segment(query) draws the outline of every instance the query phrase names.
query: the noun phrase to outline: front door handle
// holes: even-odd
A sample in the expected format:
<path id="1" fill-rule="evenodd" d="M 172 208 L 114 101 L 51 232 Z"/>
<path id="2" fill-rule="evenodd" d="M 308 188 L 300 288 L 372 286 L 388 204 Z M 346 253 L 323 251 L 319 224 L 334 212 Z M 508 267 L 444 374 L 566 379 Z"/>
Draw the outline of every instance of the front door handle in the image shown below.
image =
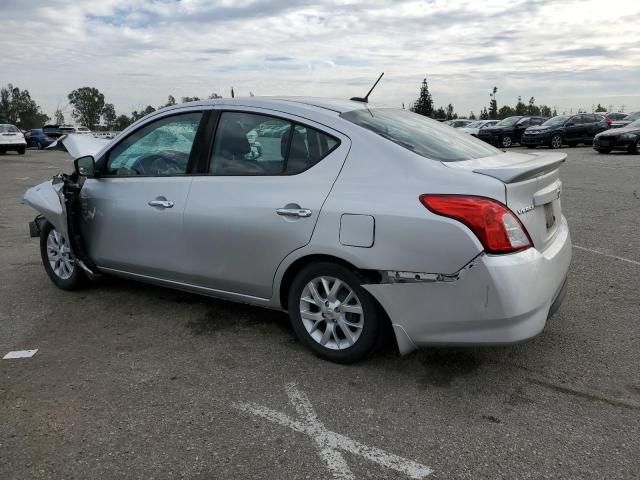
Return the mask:
<path id="1" fill-rule="evenodd" d="M 156 199 L 157 200 L 152 200 L 148 202 L 148 205 L 154 207 L 167 208 L 171 208 L 174 206 L 174 202 L 166 200 Z"/>
<path id="2" fill-rule="evenodd" d="M 290 208 L 284 207 L 286 208 L 280 208 L 276 210 L 276 213 L 281 216 L 293 217 L 306 218 L 311 216 L 313 212 L 309 209 L 303 208 Z"/>

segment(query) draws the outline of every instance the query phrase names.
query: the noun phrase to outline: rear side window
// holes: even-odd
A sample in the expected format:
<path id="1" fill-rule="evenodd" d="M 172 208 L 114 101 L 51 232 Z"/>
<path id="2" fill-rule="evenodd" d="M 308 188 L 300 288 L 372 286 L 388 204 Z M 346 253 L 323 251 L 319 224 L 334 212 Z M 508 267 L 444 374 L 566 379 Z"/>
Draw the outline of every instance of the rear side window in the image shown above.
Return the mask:
<path id="1" fill-rule="evenodd" d="M 492 156 L 505 153 L 464 132 L 423 116 L 405 110 L 388 108 L 367 108 L 341 113 L 341 117 L 425 158 L 446 162 L 461 161 Z"/>
<path id="2" fill-rule="evenodd" d="M 283 119 L 270 116 L 243 112 L 223 112 L 219 121 L 215 137 L 209 171 L 215 175 L 249 176 L 254 175 L 292 175 L 300 173 L 310 168 L 324 158 L 339 144 L 338 140 L 318 130 Z"/>

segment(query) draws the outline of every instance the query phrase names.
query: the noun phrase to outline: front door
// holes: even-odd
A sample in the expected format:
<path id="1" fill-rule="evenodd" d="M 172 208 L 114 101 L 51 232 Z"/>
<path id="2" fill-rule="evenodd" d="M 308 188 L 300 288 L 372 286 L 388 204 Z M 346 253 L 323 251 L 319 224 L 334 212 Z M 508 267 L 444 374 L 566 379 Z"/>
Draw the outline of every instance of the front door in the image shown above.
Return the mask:
<path id="1" fill-rule="evenodd" d="M 350 144 L 348 138 L 332 130 L 282 114 L 271 116 L 268 111 L 258 112 L 223 111 L 217 128 L 207 175 L 194 177 L 185 212 L 184 225 L 191 260 L 190 269 L 197 284 L 211 289 L 262 298 L 271 298 L 273 279 L 278 265 L 289 253 L 308 244 L 323 204 L 345 160 Z"/>
<path id="2" fill-rule="evenodd" d="M 193 177 L 187 173 L 192 161 L 194 140 L 202 117 L 202 112 L 189 112 L 164 117 L 144 125 L 118 143 L 98 161 L 99 177 L 87 179 L 81 191 L 81 225 L 83 238 L 90 257 L 99 267 L 141 275 L 179 281 L 183 277 L 186 253 L 182 224 L 184 208 Z"/>

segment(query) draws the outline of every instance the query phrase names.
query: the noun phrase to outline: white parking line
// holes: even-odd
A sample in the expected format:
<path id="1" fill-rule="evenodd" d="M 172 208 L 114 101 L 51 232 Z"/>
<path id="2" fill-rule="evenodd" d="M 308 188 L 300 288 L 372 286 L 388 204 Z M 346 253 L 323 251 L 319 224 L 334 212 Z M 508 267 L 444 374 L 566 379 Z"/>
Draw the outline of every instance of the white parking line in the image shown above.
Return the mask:
<path id="1" fill-rule="evenodd" d="M 31 350 L 26 350 L 12 351 L 7 353 L 3 358 L 3 360 L 10 359 L 30 358 L 34 356 L 38 349 L 33 349 Z"/>
<path id="2" fill-rule="evenodd" d="M 345 436 L 328 430 L 318 418 L 307 396 L 297 388 L 295 384 L 287 384 L 285 388 L 290 401 L 300 418 L 296 420 L 283 413 L 271 409 L 265 406 L 247 402 L 236 403 L 232 406 L 238 409 L 266 419 L 274 423 L 290 428 L 295 431 L 307 434 L 314 442 L 320 454 L 335 479 L 350 480 L 355 478 L 344 458 L 339 450 L 358 455 L 381 466 L 392 469 L 404 474 L 413 479 L 421 479 L 432 473 L 432 469 L 428 467 L 396 455 L 390 454 L 380 449 L 364 445 Z"/>
<path id="3" fill-rule="evenodd" d="M 573 247 L 578 249 L 581 250 L 586 251 L 597 254 L 607 257 L 612 258 L 632 264 L 640 266 L 640 262 L 622 257 L 610 254 L 605 253 L 601 251 L 584 247 L 577 245 L 574 244 Z"/>

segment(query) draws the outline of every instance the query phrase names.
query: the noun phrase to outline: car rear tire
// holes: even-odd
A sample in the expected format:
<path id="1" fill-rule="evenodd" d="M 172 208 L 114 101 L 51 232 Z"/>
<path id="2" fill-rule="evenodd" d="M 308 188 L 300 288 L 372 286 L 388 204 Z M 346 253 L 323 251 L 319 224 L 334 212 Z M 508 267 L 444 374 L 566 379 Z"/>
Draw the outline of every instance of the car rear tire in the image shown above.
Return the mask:
<path id="1" fill-rule="evenodd" d="M 316 355 L 330 361 L 347 364 L 362 360 L 374 352 L 380 344 L 379 340 L 383 330 L 381 315 L 374 299 L 361 285 L 361 281 L 355 273 L 342 265 L 326 262 L 310 264 L 296 276 L 289 291 L 288 310 L 293 328 L 300 341 Z"/>
<path id="2" fill-rule="evenodd" d="M 512 146 L 513 144 L 513 139 L 511 135 L 503 135 L 505 136 L 501 137 L 500 143 L 502 148 L 508 148 Z"/>
<path id="3" fill-rule="evenodd" d="M 42 226 L 40 234 L 40 248 L 43 265 L 47 274 L 53 283 L 59 288 L 66 290 L 74 290 L 82 288 L 88 283 L 88 279 L 77 263 L 69 248 L 68 242 L 55 228 L 51 223 L 47 221 Z"/>
<path id="4" fill-rule="evenodd" d="M 557 134 L 556 134 L 554 135 L 553 135 L 550 141 L 550 146 L 552 149 L 556 149 L 561 148 L 563 143 L 563 139 L 561 135 Z"/>

